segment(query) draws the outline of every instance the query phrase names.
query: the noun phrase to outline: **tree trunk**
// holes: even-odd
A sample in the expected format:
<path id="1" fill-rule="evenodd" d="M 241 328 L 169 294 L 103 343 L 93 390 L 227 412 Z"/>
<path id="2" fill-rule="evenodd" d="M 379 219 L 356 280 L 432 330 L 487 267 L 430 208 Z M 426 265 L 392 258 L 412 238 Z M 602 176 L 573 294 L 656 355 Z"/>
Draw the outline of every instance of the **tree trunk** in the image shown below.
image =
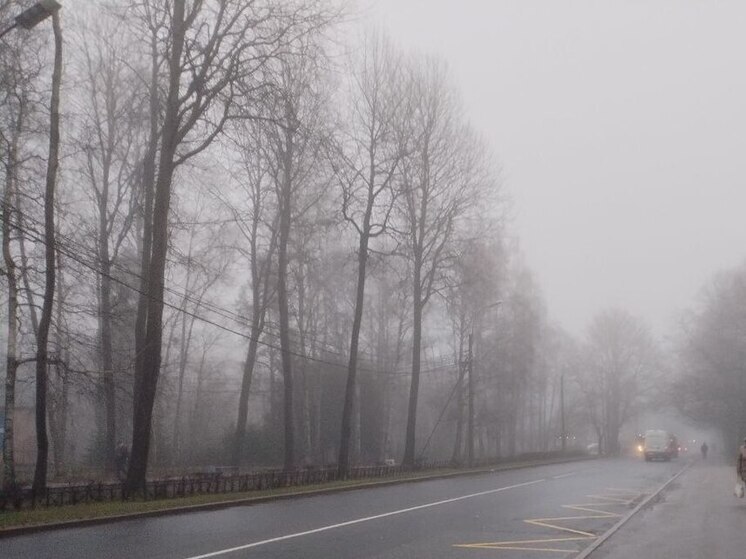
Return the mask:
<path id="1" fill-rule="evenodd" d="M 278 283 L 278 301 L 280 324 L 281 357 L 284 388 L 284 469 L 289 470 L 294 468 L 295 463 L 294 440 L 293 386 L 292 356 L 290 347 L 289 328 L 287 278 L 287 240 L 289 236 L 289 218 L 284 215 L 287 210 L 283 208 L 282 212 L 280 242 L 278 257 L 279 264 Z"/>
<path id="2" fill-rule="evenodd" d="M 187 304 L 187 295 L 189 294 L 192 265 L 193 244 L 194 236 L 192 233 L 190 239 L 187 257 L 187 270 L 185 282 L 185 294 L 182 306 L 181 338 L 180 343 L 178 377 L 177 396 L 174 417 L 172 459 L 174 463 L 179 463 L 181 446 L 180 435 L 180 427 L 181 411 L 183 396 L 183 385 L 185 377 L 195 318 L 190 316 L 190 322 L 187 330 L 187 316 L 186 312 Z M 199 297 L 198 301 L 203 298 Z"/>
<path id="3" fill-rule="evenodd" d="M 364 307 L 364 300 L 366 273 L 366 267 L 368 256 L 368 247 L 370 223 L 370 215 L 372 208 L 372 200 L 369 200 L 359 241 L 358 258 L 358 270 L 356 298 L 351 338 L 347 380 L 341 424 L 341 432 L 338 465 L 338 475 L 344 479 L 349 473 L 349 450 L 352 427 L 351 423 L 355 402 L 357 367 L 359 340 Z"/>
<path id="4" fill-rule="evenodd" d="M 301 450 L 301 463 L 308 464 L 310 459 L 311 451 L 310 412 L 309 387 L 307 372 L 308 368 L 307 362 L 302 362 L 299 367 L 300 373 L 300 416 Z M 307 326 L 306 319 L 305 297 L 306 293 L 304 264 L 301 259 L 297 276 L 297 283 L 296 287 L 298 295 L 297 314 L 297 321 L 299 336 L 299 348 L 302 355 L 308 355 L 306 344 L 306 330 Z M 305 247 L 301 242 L 301 247 L 299 253 L 303 254 Z"/>
<path id="5" fill-rule="evenodd" d="M 197 385 L 193 409 L 190 420 L 190 429 L 192 437 L 196 440 L 202 439 L 202 419 L 201 408 L 204 379 L 204 368 L 207 352 L 207 346 L 203 350 L 201 359 L 197 374 Z M 189 461 L 194 464 L 196 457 L 193 449 L 189 455 Z M 194 444 L 190 448 L 195 449 Z"/>
<path id="6" fill-rule="evenodd" d="M 13 195 L 16 184 L 17 154 L 19 136 L 24 118 L 24 105 L 23 101 L 19 108 L 19 112 L 8 153 L 6 167 L 6 181 L 2 212 L 2 249 L 6 276 L 8 284 L 8 329 L 6 351 L 6 374 L 5 383 L 3 461 L 4 465 L 3 484 L 15 484 L 14 437 L 15 391 L 18 364 L 17 359 L 18 311 L 18 290 L 16 266 L 10 247 L 11 233 L 11 221 L 13 217 Z"/>
<path id="7" fill-rule="evenodd" d="M 151 38 L 151 73 L 149 87 L 149 118 L 150 126 L 148 146 L 143 162 L 141 185 L 143 192 L 142 225 L 142 234 L 140 260 L 140 285 L 135 326 L 135 370 L 133 390 L 135 397 L 133 401 L 133 416 L 138 414 L 139 399 L 135 396 L 141 393 L 141 379 L 146 341 L 147 308 L 148 300 L 148 282 L 152 249 L 153 210 L 154 198 L 154 188 L 156 177 L 156 159 L 158 150 L 160 110 L 158 38 L 154 34 Z"/>
<path id="8" fill-rule="evenodd" d="M 56 262 L 54 216 L 55 207 L 54 203 L 58 164 L 60 135 L 59 130 L 60 117 L 59 108 L 62 65 L 62 36 L 58 12 L 52 15 L 55 48 L 52 84 L 49 154 L 47 165 L 44 207 L 45 245 L 45 289 L 37 339 L 36 364 L 36 420 L 37 454 L 33 486 L 34 491 L 38 492 L 46 488 L 48 459 L 47 408 L 47 364 L 48 338 L 54 301 Z"/>
<path id="9" fill-rule="evenodd" d="M 412 369 L 408 409 L 408 416 L 406 430 L 405 448 L 403 464 L 410 467 L 415 465 L 415 452 L 416 420 L 420 375 L 421 342 L 422 328 L 422 310 L 420 272 L 420 266 L 416 263 L 414 273 L 414 284 L 413 333 L 412 360 Z"/>
<path id="10" fill-rule="evenodd" d="M 65 466 L 66 432 L 68 397 L 68 380 L 67 369 L 63 362 L 63 349 L 64 342 L 62 330 L 62 310 L 65 304 L 65 294 L 63 268 L 61 254 L 57 250 L 57 259 L 59 294 L 56 307 L 55 343 L 58 349 L 58 358 L 54 364 L 55 377 L 59 384 L 59 391 L 49 408 L 50 428 L 50 433 L 52 440 L 52 445 L 54 472 L 56 477 L 60 477 Z"/>
<path id="11" fill-rule="evenodd" d="M 181 457 L 181 411 L 183 399 L 183 387 L 191 344 L 195 320 L 194 316 L 189 319 L 189 327 L 186 328 L 187 319 L 185 314 L 182 321 L 182 333 L 179 358 L 179 372 L 176 403 L 174 416 L 173 439 L 173 461 L 178 464 Z"/>
<path id="12" fill-rule="evenodd" d="M 104 178 L 102 182 L 102 189 L 99 206 L 99 240 L 98 247 L 101 272 L 100 276 L 99 311 L 100 354 L 101 358 L 103 393 L 103 400 L 105 411 L 105 428 L 104 447 L 105 467 L 107 472 L 113 472 L 115 468 L 116 422 L 116 398 L 113 368 L 111 288 L 111 264 L 108 241 L 108 179 Z"/>
<path id="13" fill-rule="evenodd" d="M 173 38 L 169 63 L 169 83 L 158 172 L 154 200 L 152 252 L 148 276 L 145 343 L 141 368 L 136 374 L 139 379 L 139 393 L 135 394 L 136 402 L 133 418 L 133 437 L 127 481 L 128 491 L 136 491 L 145 486 L 153 411 L 161 362 L 164 280 L 166 258 L 168 247 L 168 219 L 175 153 L 178 142 L 177 134 L 180 120 L 179 109 L 179 89 L 182 66 L 181 60 L 186 31 L 184 22 L 185 0 L 174 0 Z"/>
<path id="14" fill-rule="evenodd" d="M 381 406 L 381 416 L 378 433 L 378 453 L 377 458 L 378 462 L 383 463 L 388 457 L 389 425 L 389 420 L 391 412 L 391 389 L 390 387 L 393 375 L 389 374 L 381 375 L 380 382 L 380 388 L 382 397 Z M 388 336 L 386 318 L 387 318 L 386 307 L 386 298 L 390 295 L 379 288 L 378 297 L 378 314 L 377 335 L 378 339 L 377 346 L 377 364 L 380 371 L 393 372 L 392 368 L 388 366 L 391 360 L 388 354 Z"/>
<path id="15" fill-rule="evenodd" d="M 314 452 L 314 461 L 322 466 L 325 466 L 325 452 L 322 447 L 323 443 L 322 436 L 322 381 L 320 371 L 315 371 L 313 377 L 313 414 L 312 437 Z"/>
<path id="16" fill-rule="evenodd" d="M 283 175 L 279 193 L 280 229 L 278 251 L 278 307 L 280 327 L 280 338 L 284 399 L 284 470 L 292 470 L 295 466 L 295 457 L 293 387 L 293 369 L 289 330 L 288 275 L 288 247 L 292 215 L 292 182 L 294 147 L 294 137 L 295 133 L 293 111 L 289 101 L 286 104 L 286 119 L 288 123 L 285 129 L 285 152 L 283 156 Z"/>
<path id="17" fill-rule="evenodd" d="M 463 431 L 466 400 L 464 396 L 464 381 L 466 373 L 466 369 L 463 358 L 463 334 L 461 332 L 459 342 L 459 350 L 458 355 L 459 371 L 457 401 L 457 420 L 455 441 L 451 461 L 455 464 L 460 464 L 462 459 Z"/>
<path id="18" fill-rule="evenodd" d="M 257 192 L 257 196 L 254 200 L 255 212 L 252 223 L 251 249 L 250 262 L 252 281 L 252 319 L 249 344 L 246 359 L 244 363 L 239 400 L 238 413 L 232 451 L 232 462 L 233 466 L 239 466 L 242 458 L 248 415 L 248 404 L 258 350 L 259 339 L 263 333 L 269 300 L 269 286 L 272 256 L 276 245 L 276 236 L 273 232 L 263 271 L 261 269 L 257 243 L 260 217 L 256 208 L 260 206 L 260 196 Z"/>
<path id="19" fill-rule="evenodd" d="M 251 336 L 247 353 L 246 359 L 244 363 L 237 421 L 232 454 L 232 462 L 233 466 L 239 466 L 241 462 L 242 456 L 248 416 L 248 403 L 258 348 L 258 339 L 261 334 L 260 326 L 254 321 L 251 328 Z"/>
<path id="20" fill-rule="evenodd" d="M 21 267 L 20 273 L 23 286 L 22 290 L 25 296 L 31 322 L 32 330 L 35 334 L 38 330 L 39 322 L 36 303 L 31 285 L 29 271 L 30 268 L 25 247 L 25 238 L 22 234 L 18 236 L 18 243 Z M 26 229 L 23 218 L 21 196 L 17 188 L 14 193 L 16 200 L 15 208 L 17 211 L 16 220 L 19 231 L 23 231 Z"/>

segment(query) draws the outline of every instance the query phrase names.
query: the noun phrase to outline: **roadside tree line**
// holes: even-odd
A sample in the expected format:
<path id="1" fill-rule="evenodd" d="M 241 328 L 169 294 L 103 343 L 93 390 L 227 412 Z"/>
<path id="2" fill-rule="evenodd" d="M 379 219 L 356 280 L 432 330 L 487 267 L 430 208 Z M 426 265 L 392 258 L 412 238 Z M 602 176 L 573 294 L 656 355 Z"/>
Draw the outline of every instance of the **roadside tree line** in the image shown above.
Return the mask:
<path id="1" fill-rule="evenodd" d="M 38 434 L 35 486 L 46 486 L 47 450 L 43 441 L 49 432 L 53 475 L 63 477 L 84 466 L 114 473 L 119 441 L 131 447 L 126 482 L 131 492 L 142 488 L 147 472 L 219 463 L 240 467 L 336 465 L 343 475 L 352 464 L 380 462 L 393 457 L 410 467 L 428 455 L 464 462 L 469 451 L 482 458 L 558 447 L 560 377 L 578 378 L 577 398 L 568 404 L 589 411 L 579 423 L 593 426 L 611 442 L 635 405 L 649 370 L 653 343 L 635 319 L 614 313 L 600 316 L 579 361 L 576 342 L 548 322 L 540 290 L 522 259 L 505 217 L 508 206 L 492 149 L 469 120 L 447 64 L 435 56 L 403 52 L 380 31 L 369 30 L 350 41 L 345 6 L 324 0 L 142 0 L 112 4 L 102 1 L 63 8 L 56 20 L 63 35 L 59 156 L 50 155 L 50 88 L 54 50 L 51 34 L 13 32 L 0 39 L 0 154 L 3 165 L 3 276 L 5 297 L 4 480 L 17 479 L 13 454 L 14 408 L 35 403 Z M 0 22 L 9 22 L 24 3 L 0 1 Z M 50 184 L 48 163 L 59 160 L 59 170 Z"/>

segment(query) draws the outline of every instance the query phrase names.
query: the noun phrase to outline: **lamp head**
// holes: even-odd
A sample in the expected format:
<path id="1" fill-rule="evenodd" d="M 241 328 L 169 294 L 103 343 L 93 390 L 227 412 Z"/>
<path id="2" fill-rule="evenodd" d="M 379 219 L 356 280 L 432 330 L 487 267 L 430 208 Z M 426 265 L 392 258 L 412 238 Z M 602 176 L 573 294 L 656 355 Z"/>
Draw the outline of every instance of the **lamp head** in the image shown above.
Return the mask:
<path id="1" fill-rule="evenodd" d="M 24 29 L 28 30 L 34 27 L 52 15 L 60 9 L 61 5 L 55 0 L 41 0 L 15 17 L 16 24 Z"/>

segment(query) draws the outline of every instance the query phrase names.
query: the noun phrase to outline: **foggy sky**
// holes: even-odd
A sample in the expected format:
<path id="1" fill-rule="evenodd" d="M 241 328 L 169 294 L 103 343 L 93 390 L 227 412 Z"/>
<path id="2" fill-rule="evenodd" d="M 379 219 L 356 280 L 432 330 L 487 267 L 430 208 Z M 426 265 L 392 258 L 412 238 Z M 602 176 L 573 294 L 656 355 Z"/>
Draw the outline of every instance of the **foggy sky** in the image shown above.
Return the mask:
<path id="1" fill-rule="evenodd" d="M 624 1 L 514 0 L 372 0 L 364 19 L 381 25 L 404 47 L 441 53 L 449 62 L 474 124 L 489 138 L 501 162 L 505 184 L 514 201 L 514 230 L 520 237 L 528 264 L 536 273 L 546 297 L 550 316 L 573 333 L 582 333 L 594 312 L 609 306 L 621 306 L 646 319 L 660 336 L 670 333 L 680 310 L 696 303 L 699 289 L 718 270 L 739 264 L 746 256 L 746 191 L 743 178 L 746 170 L 746 2 L 711 0 Z"/>

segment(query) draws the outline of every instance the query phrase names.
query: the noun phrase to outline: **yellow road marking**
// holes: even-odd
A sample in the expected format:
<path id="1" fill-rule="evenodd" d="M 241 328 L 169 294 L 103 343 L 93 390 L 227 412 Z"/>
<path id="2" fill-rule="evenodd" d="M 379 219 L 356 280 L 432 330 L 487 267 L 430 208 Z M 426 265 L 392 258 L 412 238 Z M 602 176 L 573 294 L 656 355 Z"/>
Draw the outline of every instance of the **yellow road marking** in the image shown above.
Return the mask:
<path id="1" fill-rule="evenodd" d="M 586 538 L 594 538 L 597 536 L 593 533 L 574 529 L 556 525 L 547 521 L 565 520 L 572 519 L 572 520 L 579 519 L 586 519 L 589 517 L 576 517 L 564 518 L 535 519 L 530 519 L 524 520 L 524 522 L 537 526 L 558 530 L 580 535 Z"/>
<path id="2" fill-rule="evenodd" d="M 535 544 L 553 544 L 561 542 L 581 541 L 592 540 L 598 537 L 595 533 L 565 526 L 556 523 L 569 521 L 619 518 L 623 515 L 601 508 L 612 506 L 627 506 L 642 495 L 641 493 L 620 489 L 606 489 L 617 494 L 613 495 L 587 495 L 595 502 L 565 505 L 561 508 L 592 514 L 526 519 L 522 521 L 528 524 L 559 531 L 573 535 L 566 537 L 542 538 L 536 539 L 458 544 L 452 547 L 475 549 L 512 550 L 519 551 L 539 551 L 561 553 L 576 553 L 577 549 L 564 549 L 557 547 L 539 547 Z M 626 498 L 622 494 L 626 494 Z"/>
<path id="3" fill-rule="evenodd" d="M 552 538 L 528 540 L 504 541 L 467 544 L 459 544 L 453 546 L 455 547 L 477 547 L 492 546 L 511 545 L 539 543 L 573 541 L 587 539 L 584 537 L 567 537 L 563 538 Z"/>
<path id="4" fill-rule="evenodd" d="M 605 500 L 610 502 L 622 504 L 627 505 L 632 503 L 637 496 L 632 499 L 628 499 L 616 497 L 605 496 L 601 495 L 589 495 L 588 498 L 595 498 L 601 500 Z"/>
<path id="5" fill-rule="evenodd" d="M 542 551 L 549 552 L 570 553 L 574 553 L 578 551 L 574 549 L 544 548 L 528 547 L 519 547 L 505 546 L 501 545 L 499 546 L 455 546 L 458 547 L 468 547 L 482 549 L 512 550 L 523 551 Z"/>

